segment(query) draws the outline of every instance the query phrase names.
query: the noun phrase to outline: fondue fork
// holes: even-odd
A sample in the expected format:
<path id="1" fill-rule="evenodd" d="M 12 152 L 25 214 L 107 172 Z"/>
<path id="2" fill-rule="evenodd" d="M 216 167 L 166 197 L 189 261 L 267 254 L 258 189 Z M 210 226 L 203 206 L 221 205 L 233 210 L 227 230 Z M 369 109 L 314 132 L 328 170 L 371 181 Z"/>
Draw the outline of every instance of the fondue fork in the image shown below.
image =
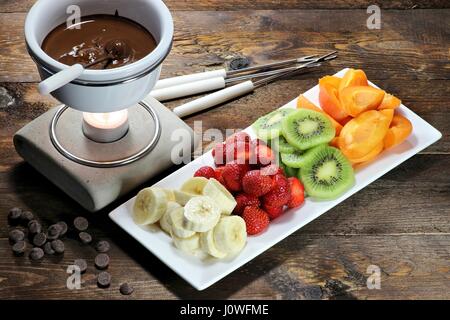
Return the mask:
<path id="1" fill-rule="evenodd" d="M 231 78 L 243 73 L 255 72 L 255 71 L 271 69 L 278 67 L 285 67 L 289 65 L 292 65 L 304 63 L 312 61 L 317 58 L 317 55 L 310 55 L 303 57 L 270 63 L 267 64 L 249 67 L 236 70 L 231 70 L 221 69 L 197 73 L 185 75 L 163 79 L 158 81 L 155 86 L 153 90 L 157 90 L 174 86 L 197 81 L 221 77 L 225 79 Z"/>
<path id="2" fill-rule="evenodd" d="M 320 66 L 320 63 L 332 60 L 336 58 L 335 52 L 332 52 L 316 58 L 315 59 L 305 63 L 293 70 L 282 73 L 272 75 L 264 79 L 254 82 L 250 80 L 231 86 L 182 105 L 174 108 L 173 112 L 181 118 L 185 117 L 190 115 L 210 108 L 235 98 L 242 96 L 251 92 L 260 87 L 284 77 L 293 75 L 298 73 L 298 72 L 307 70 L 313 67 Z"/>

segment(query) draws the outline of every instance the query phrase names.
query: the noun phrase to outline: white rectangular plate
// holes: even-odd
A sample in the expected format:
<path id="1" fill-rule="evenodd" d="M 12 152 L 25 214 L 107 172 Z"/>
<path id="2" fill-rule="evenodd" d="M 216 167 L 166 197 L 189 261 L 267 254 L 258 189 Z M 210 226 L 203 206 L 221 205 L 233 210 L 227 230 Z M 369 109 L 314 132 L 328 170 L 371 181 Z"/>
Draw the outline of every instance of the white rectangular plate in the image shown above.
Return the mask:
<path id="1" fill-rule="evenodd" d="M 210 286 L 282 240 L 371 183 L 409 158 L 435 142 L 441 138 L 441 133 L 409 109 L 403 105 L 397 111 L 410 120 L 413 126 L 413 132 L 407 140 L 400 145 L 388 151 L 384 151 L 372 162 L 366 165 L 359 166 L 356 171 L 356 184 L 348 191 L 337 199 L 330 201 L 317 201 L 307 198 L 303 206 L 299 208 L 289 210 L 282 216 L 271 223 L 267 231 L 257 236 L 249 237 L 246 247 L 234 260 L 218 261 L 220 260 L 203 261 L 193 257 L 187 256 L 174 247 L 169 236 L 156 227 L 143 228 L 136 225 L 132 219 L 132 209 L 134 197 L 110 213 L 110 218 L 168 266 L 175 272 L 198 290 L 202 290 Z M 179 188 L 184 181 L 191 177 L 198 168 L 205 165 L 213 165 L 213 159 L 210 151 L 155 184 L 155 186 L 167 188 Z M 316 86 L 303 94 L 306 98 L 318 105 L 318 98 L 319 88 Z M 297 98 L 282 107 L 295 108 Z M 253 137 L 257 137 L 249 126 L 245 131 Z M 336 75 L 342 77 L 347 69 L 339 71 Z"/>

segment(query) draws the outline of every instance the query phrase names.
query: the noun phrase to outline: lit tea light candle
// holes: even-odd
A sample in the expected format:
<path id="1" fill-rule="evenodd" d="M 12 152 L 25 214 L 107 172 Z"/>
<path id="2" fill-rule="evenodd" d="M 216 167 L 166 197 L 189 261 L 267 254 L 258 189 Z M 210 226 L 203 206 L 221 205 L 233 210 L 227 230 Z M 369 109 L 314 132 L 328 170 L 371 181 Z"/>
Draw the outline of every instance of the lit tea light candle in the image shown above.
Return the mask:
<path id="1" fill-rule="evenodd" d="M 93 141 L 105 143 L 120 140 L 127 132 L 129 127 L 128 120 L 128 109 L 106 113 L 89 113 L 83 112 L 83 124 L 82 126 L 84 135 Z"/>

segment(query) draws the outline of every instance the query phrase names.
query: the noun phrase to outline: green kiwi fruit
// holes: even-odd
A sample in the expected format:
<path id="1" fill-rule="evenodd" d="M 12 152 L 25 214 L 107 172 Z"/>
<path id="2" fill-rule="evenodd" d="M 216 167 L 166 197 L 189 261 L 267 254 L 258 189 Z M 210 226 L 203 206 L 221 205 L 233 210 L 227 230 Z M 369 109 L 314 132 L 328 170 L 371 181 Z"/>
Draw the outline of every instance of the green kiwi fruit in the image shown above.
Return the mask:
<path id="1" fill-rule="evenodd" d="M 266 141 L 280 136 L 281 132 L 281 122 L 287 115 L 295 112 L 295 109 L 287 108 L 282 108 L 284 109 L 279 109 L 259 118 L 252 126 L 257 135 L 261 139 L 266 140 Z"/>
<path id="2" fill-rule="evenodd" d="M 305 157 L 304 164 L 300 170 L 299 177 L 303 183 L 306 191 L 309 196 L 319 199 L 334 199 L 338 197 L 350 188 L 355 182 L 354 172 L 351 164 L 339 150 L 333 147 L 322 145 L 311 149 L 306 152 Z"/>
<path id="3" fill-rule="evenodd" d="M 287 166 L 293 168 L 300 168 L 304 165 L 305 155 L 305 151 L 299 151 L 299 150 L 292 153 L 282 153 L 280 154 L 281 158 L 281 161 Z"/>
<path id="4" fill-rule="evenodd" d="M 289 144 L 301 150 L 306 150 L 323 143 L 327 143 L 335 137 L 335 129 L 330 120 L 323 114 L 319 112 L 307 109 L 300 109 L 286 116 L 282 122 L 282 133 Z"/>
<path id="5" fill-rule="evenodd" d="M 297 177 L 298 175 L 298 173 L 299 169 L 295 168 L 290 168 L 292 167 L 285 166 L 285 171 L 284 171 L 286 176 L 289 177 Z"/>
<path id="6" fill-rule="evenodd" d="M 279 137 L 275 138 L 273 138 L 270 142 L 270 146 L 274 149 L 281 153 L 294 153 L 297 149 L 289 144 L 285 138 L 281 135 Z"/>

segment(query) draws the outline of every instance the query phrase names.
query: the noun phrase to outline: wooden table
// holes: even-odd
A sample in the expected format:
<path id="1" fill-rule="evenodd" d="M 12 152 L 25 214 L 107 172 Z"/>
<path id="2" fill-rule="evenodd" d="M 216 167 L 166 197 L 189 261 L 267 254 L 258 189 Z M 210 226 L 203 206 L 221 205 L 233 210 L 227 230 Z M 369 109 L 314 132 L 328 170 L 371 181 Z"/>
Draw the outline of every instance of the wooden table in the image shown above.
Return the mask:
<path id="1" fill-rule="evenodd" d="M 199 293 L 111 222 L 106 215 L 118 202 L 96 214 L 89 214 L 28 165 L 16 154 L 12 142 L 14 132 L 56 104 L 56 100 L 41 97 L 35 89 L 39 78 L 35 66 L 26 52 L 23 36 L 23 26 L 26 12 L 35 0 L 0 0 L 0 299 L 18 298 L 83 299 L 123 299 L 118 290 L 119 284 L 128 280 L 136 289 L 131 298 L 154 299 L 190 298 L 351 299 L 417 299 L 450 298 L 450 64 L 450 7 L 448 1 L 387 1 L 383 6 L 381 30 L 369 30 L 366 26 L 366 8 L 372 1 L 298 0 L 274 1 L 213 0 L 195 1 L 174 0 L 166 1 L 175 19 L 175 38 L 173 50 L 164 65 L 163 77 L 222 67 L 235 56 L 247 56 L 254 64 L 306 55 L 338 50 L 339 58 L 326 67 L 310 74 L 272 84 L 252 94 L 186 120 L 190 125 L 201 120 L 204 128 L 245 128 L 258 117 L 284 104 L 315 84 L 319 76 L 333 73 L 345 67 L 363 68 L 371 80 L 402 99 L 405 104 L 443 133 L 443 139 L 414 157 L 207 290 Z M 95 250 L 72 239 L 66 240 L 66 254 L 58 259 L 46 258 L 36 265 L 25 258 L 13 258 L 8 240 L 7 212 L 13 205 L 30 209 L 46 224 L 60 220 L 71 221 L 77 214 L 89 217 L 91 225 L 90 229 L 97 239 L 107 239 L 112 245 L 110 270 L 114 282 L 110 289 L 97 289 L 93 264 Z M 89 265 L 81 290 L 70 291 L 66 287 L 66 267 L 79 256 L 88 259 Z M 369 290 L 366 286 L 368 265 L 378 265 L 381 269 L 381 290 Z M 167 103 L 170 108 L 182 102 Z"/>

